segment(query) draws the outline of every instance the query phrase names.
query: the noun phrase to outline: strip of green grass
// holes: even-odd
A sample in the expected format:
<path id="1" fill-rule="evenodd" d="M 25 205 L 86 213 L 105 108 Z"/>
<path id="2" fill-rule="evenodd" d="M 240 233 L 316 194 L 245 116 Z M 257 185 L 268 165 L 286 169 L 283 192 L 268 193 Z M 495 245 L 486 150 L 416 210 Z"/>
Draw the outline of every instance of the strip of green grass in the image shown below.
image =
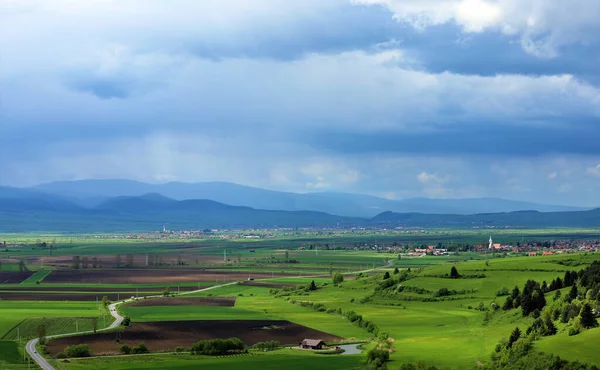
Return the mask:
<path id="1" fill-rule="evenodd" d="M 208 320 L 248 320 L 279 319 L 276 316 L 254 311 L 232 307 L 202 306 L 144 306 L 140 307 L 125 307 L 121 310 L 135 322 L 162 321 Z"/>
<path id="2" fill-rule="evenodd" d="M 568 360 L 573 361 L 588 362 L 600 367 L 600 353 L 597 348 L 600 341 L 600 328 L 586 330 L 579 334 L 574 336 L 569 336 L 565 331 L 554 336 L 546 337 L 535 343 L 535 348 L 543 352 L 557 355 Z"/>
<path id="3" fill-rule="evenodd" d="M 18 349 L 18 345 L 16 342 L 8 341 L 0 341 L 0 364 L 4 363 L 13 364 L 17 364 L 22 363 L 22 358 L 20 353 Z"/>
<path id="4" fill-rule="evenodd" d="M 35 284 L 39 282 L 40 282 L 52 272 L 51 270 L 39 270 L 22 282 L 20 283 L 26 285 L 31 284 Z"/>
<path id="5" fill-rule="evenodd" d="M 2 337 L 22 321 L 28 318 L 57 317 L 87 317 L 100 316 L 105 312 L 94 302 L 57 302 L 37 301 L 33 302 L 29 301 L 0 301 L 0 338 Z"/>
<path id="6" fill-rule="evenodd" d="M 113 320 L 112 316 L 105 316 L 101 317 L 77 317 L 55 318 L 30 318 L 26 319 L 3 336 L 1 339 L 6 340 L 16 340 L 20 337 L 22 339 L 29 339 L 37 337 L 38 333 L 37 328 L 41 325 L 45 326 L 47 335 L 62 334 L 71 333 L 81 331 L 89 331 L 93 330 L 93 320 L 96 319 L 97 329 L 110 325 Z"/>
<path id="7" fill-rule="evenodd" d="M 291 370 L 328 370 L 337 369 L 352 370 L 364 368 L 362 356 L 352 355 L 342 356 L 338 355 L 320 356 L 313 353 L 291 350 L 279 350 L 271 353 L 220 357 L 205 357 L 185 355 L 141 356 L 133 356 L 87 359 L 75 359 L 67 364 L 60 363 L 69 370 L 86 369 L 104 369 L 117 370 L 140 369 L 164 369 L 164 368 L 181 370 L 204 369 L 235 370 L 243 369 L 250 370 L 278 370 L 282 369 Z"/>

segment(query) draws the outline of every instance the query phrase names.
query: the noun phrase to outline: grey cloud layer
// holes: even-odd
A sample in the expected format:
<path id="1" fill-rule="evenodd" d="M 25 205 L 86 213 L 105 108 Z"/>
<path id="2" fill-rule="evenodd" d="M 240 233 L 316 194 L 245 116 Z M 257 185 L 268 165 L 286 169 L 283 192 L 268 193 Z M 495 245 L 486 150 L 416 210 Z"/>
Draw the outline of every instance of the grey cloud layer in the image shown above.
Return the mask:
<path id="1" fill-rule="evenodd" d="M 542 201 L 588 203 L 597 181 L 600 98 L 598 86 L 598 38 L 588 17 L 599 9 L 593 2 L 576 1 L 586 12 L 579 21 L 558 17 L 559 1 L 544 2 L 541 9 L 529 9 L 530 2 L 468 0 L 454 1 L 268 1 L 178 2 L 125 0 L 75 3 L 64 0 L 30 1 L 27 6 L 4 0 L 0 16 L 0 47 L 7 51 L 0 62 L 3 103 L 0 113 L 0 183 L 22 184 L 66 178 L 127 177 L 145 180 L 226 180 L 288 190 L 350 190 L 389 196 L 501 196 Z M 482 18 L 467 11 L 479 7 L 491 13 Z M 539 22 L 532 25 L 514 9 L 521 9 Z M 528 48 L 527 40 L 537 43 L 534 49 Z"/>

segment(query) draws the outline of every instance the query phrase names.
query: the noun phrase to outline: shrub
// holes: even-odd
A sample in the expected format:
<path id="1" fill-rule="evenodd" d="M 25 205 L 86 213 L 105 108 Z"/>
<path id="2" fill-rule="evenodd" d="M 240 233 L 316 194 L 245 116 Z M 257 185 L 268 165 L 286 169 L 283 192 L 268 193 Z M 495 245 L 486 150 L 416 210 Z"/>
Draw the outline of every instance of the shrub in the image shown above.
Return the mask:
<path id="1" fill-rule="evenodd" d="M 135 354 L 142 354 L 150 352 L 144 342 L 142 342 L 140 343 L 132 349 L 132 352 Z"/>
<path id="2" fill-rule="evenodd" d="M 126 355 L 131 353 L 132 351 L 131 347 L 129 345 L 125 344 L 123 344 L 120 348 L 120 353 L 124 354 Z"/>
<path id="3" fill-rule="evenodd" d="M 382 364 L 388 361 L 390 355 L 388 351 L 387 350 L 377 349 L 375 348 L 368 351 L 367 354 L 368 363 L 380 363 Z"/>
<path id="4" fill-rule="evenodd" d="M 573 336 L 579 334 L 580 332 L 580 330 L 576 328 L 570 328 L 568 334 L 569 336 Z"/>
<path id="5" fill-rule="evenodd" d="M 200 341 L 193 345 L 191 349 L 191 353 L 195 355 L 208 355 L 212 356 L 219 355 L 224 355 L 228 354 L 232 352 L 239 352 L 244 350 L 244 343 L 240 339 L 236 338 L 230 338 L 223 340 L 225 339 L 204 340 Z"/>
<path id="6" fill-rule="evenodd" d="M 57 359 L 62 359 L 67 358 L 67 355 L 63 352 L 59 352 L 56 356 Z"/>
<path id="7" fill-rule="evenodd" d="M 131 320 L 129 316 L 125 316 L 123 321 L 122 324 L 122 325 L 127 327 L 128 326 L 131 324 Z"/>
<path id="8" fill-rule="evenodd" d="M 180 353 L 185 351 L 185 348 L 183 347 L 178 347 L 174 350 L 178 353 Z"/>
<path id="9" fill-rule="evenodd" d="M 85 344 L 81 344 L 79 345 L 74 345 L 66 347 L 64 351 L 67 356 L 70 357 L 87 357 L 91 356 L 91 352 L 89 346 Z"/>
<path id="10" fill-rule="evenodd" d="M 279 341 L 268 341 L 264 342 L 259 342 L 253 345 L 252 349 L 256 349 L 265 351 L 274 350 L 280 347 L 281 345 Z"/>
<path id="11" fill-rule="evenodd" d="M 508 288 L 504 287 L 503 288 L 496 292 L 496 296 L 508 296 L 510 293 Z"/>

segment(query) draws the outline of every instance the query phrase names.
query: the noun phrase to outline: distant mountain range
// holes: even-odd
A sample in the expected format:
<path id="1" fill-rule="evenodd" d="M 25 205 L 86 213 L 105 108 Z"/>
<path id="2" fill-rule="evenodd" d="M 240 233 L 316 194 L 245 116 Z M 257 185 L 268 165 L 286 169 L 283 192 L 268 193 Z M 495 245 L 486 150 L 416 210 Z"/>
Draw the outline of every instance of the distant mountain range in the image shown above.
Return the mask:
<path id="1" fill-rule="evenodd" d="M 469 214 L 383 211 L 372 217 L 353 217 L 312 210 L 270 210 L 240 205 L 230 205 L 210 199 L 191 199 L 177 200 L 155 192 L 138 195 L 110 196 L 119 190 L 107 186 L 103 189 L 97 182 L 90 182 L 89 192 L 85 193 L 86 187 L 78 182 L 60 186 L 55 183 L 27 189 L 0 187 L 0 232 L 56 231 L 65 232 L 118 232 L 160 230 L 163 224 L 174 230 L 216 228 L 263 228 L 284 227 L 288 228 L 317 227 L 449 227 L 464 228 L 494 226 L 552 227 L 598 227 L 600 223 L 600 210 L 557 211 L 553 212 L 519 211 Z M 242 193 L 249 197 L 254 193 L 256 198 L 247 202 L 269 202 L 268 195 L 272 193 L 281 199 L 303 199 L 304 194 L 281 193 L 223 183 L 222 188 L 237 189 L 241 192 L 231 195 L 232 199 L 240 199 Z M 366 199 L 387 201 L 379 198 L 348 194 L 318 194 L 329 202 L 335 199 L 341 204 L 344 200 Z M 124 187 L 123 192 L 143 191 L 148 184 L 127 182 L 131 187 Z M 209 183 L 211 188 L 219 195 L 216 183 Z M 289 208 L 302 207 L 294 202 L 288 204 Z M 442 204 L 460 204 L 460 199 Z M 186 189 L 188 184 L 177 184 L 174 188 L 181 186 Z M 307 197 L 313 201 L 321 198 Z M 115 184 L 109 181 L 106 185 Z M 360 204 L 357 200 L 353 205 Z M 226 196 L 226 190 L 221 195 Z"/>
<path id="2" fill-rule="evenodd" d="M 315 211 L 351 217 L 371 217 L 386 211 L 401 213 L 451 214 L 467 214 L 508 212 L 534 210 L 542 212 L 555 212 L 583 210 L 584 208 L 540 204 L 494 198 L 439 199 L 416 198 L 400 200 L 390 200 L 367 195 L 343 193 L 313 193 L 301 194 L 268 190 L 224 182 L 185 183 L 173 182 L 162 184 L 151 184 L 127 180 L 83 180 L 79 181 L 56 182 L 39 185 L 30 189 L 59 196 L 85 207 L 94 207 L 109 198 L 123 196 L 140 196 L 145 194 L 154 193 L 177 200 L 206 199 L 226 204 L 271 210 L 300 211 Z"/>

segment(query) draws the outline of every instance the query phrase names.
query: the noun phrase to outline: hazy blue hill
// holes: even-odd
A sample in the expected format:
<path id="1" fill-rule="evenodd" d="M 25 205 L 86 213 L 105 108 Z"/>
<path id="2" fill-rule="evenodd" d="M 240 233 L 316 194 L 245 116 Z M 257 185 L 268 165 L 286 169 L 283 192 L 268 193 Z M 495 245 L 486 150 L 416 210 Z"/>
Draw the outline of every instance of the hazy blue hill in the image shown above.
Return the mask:
<path id="1" fill-rule="evenodd" d="M 374 225 L 403 226 L 442 227 L 464 227 L 495 226 L 499 227 L 508 226 L 521 226 L 541 228 L 552 227 L 596 227 L 600 226 L 600 209 L 585 211 L 557 212 L 522 211 L 502 213 L 496 213 L 465 215 L 439 214 L 403 213 L 385 212 L 378 215 L 371 220 Z"/>
<path id="2" fill-rule="evenodd" d="M 456 228 L 520 226 L 531 227 L 598 227 L 600 223 L 600 210 L 563 212 L 524 211 L 501 213 L 484 213 L 469 215 L 452 214 L 400 213 L 388 211 L 371 218 L 357 218 L 340 216 L 318 211 L 289 211 L 257 209 L 250 207 L 229 205 L 207 199 L 175 200 L 156 193 L 151 193 L 138 196 L 121 196 L 107 199 L 95 208 L 84 208 L 56 196 L 33 191 L 10 188 L 0 188 L 0 231 L 9 232 L 42 231 L 83 232 L 137 231 L 160 230 L 164 224 L 171 229 L 238 228 L 309 227 L 382 227 L 391 228 L 401 226 Z M 335 194 L 338 199 L 346 195 Z"/>
<path id="3" fill-rule="evenodd" d="M 68 200 L 58 196 L 21 188 L 5 187 L 0 187 L 0 211 L 5 212 L 31 212 L 44 210 L 47 211 L 56 211 L 60 212 L 69 211 L 78 211 L 82 208 L 74 203 Z"/>
<path id="4" fill-rule="evenodd" d="M 492 198 L 450 199 L 438 199 L 416 198 L 400 200 L 392 200 L 359 194 L 329 192 L 300 194 L 268 190 L 224 182 L 183 183 L 177 182 L 162 184 L 150 184 L 128 180 L 83 180 L 50 183 L 37 186 L 33 189 L 68 197 L 82 206 L 93 207 L 110 197 L 129 196 L 139 196 L 149 193 L 155 193 L 177 200 L 206 199 L 226 204 L 250 207 L 260 209 L 293 211 L 308 210 L 353 217 L 372 217 L 384 211 L 391 211 L 399 213 L 457 214 L 467 214 L 497 212 L 507 212 L 532 209 L 547 212 L 581 210 L 577 207 L 555 206 Z"/>

